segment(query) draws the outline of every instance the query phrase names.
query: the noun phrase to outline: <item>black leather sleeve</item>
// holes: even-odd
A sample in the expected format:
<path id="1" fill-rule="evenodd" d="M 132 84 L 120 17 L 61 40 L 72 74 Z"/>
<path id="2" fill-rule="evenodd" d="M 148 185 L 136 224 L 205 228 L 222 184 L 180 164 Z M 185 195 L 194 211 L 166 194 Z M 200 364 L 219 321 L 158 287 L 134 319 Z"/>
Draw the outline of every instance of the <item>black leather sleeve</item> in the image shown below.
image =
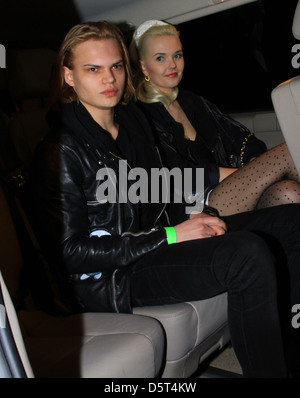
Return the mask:
<path id="1" fill-rule="evenodd" d="M 83 189 L 83 180 L 87 180 L 93 171 L 86 169 L 88 162 L 84 163 L 83 156 L 77 156 L 74 148 L 49 143 L 40 148 L 36 161 L 36 167 L 40 206 L 42 210 L 45 238 L 47 249 L 53 259 L 60 258 L 67 272 L 71 274 L 91 273 L 105 270 L 109 271 L 132 263 L 148 253 L 167 243 L 165 230 L 161 228 L 154 228 L 147 231 L 133 232 L 124 230 L 122 225 L 116 226 L 118 213 L 117 204 L 111 204 L 111 207 L 102 211 L 101 204 L 97 204 L 99 211 L 96 218 L 100 228 L 109 231 L 110 235 L 99 237 L 94 236 L 90 237 L 91 227 L 86 195 Z M 93 178 L 90 185 L 95 184 L 95 172 Z M 95 190 L 95 186 L 91 186 L 91 190 Z M 118 218 L 122 219 L 122 215 Z"/>

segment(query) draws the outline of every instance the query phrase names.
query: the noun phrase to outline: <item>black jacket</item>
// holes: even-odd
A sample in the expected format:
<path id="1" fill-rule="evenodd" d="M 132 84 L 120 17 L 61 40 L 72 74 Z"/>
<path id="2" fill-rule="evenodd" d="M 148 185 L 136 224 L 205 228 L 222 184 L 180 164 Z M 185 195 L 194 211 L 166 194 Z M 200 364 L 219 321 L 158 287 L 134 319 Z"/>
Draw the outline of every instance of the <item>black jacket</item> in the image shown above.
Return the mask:
<path id="1" fill-rule="evenodd" d="M 252 159 L 267 150 L 266 145 L 255 137 L 247 128 L 227 115 L 222 113 L 217 107 L 202 97 L 194 94 L 189 91 L 180 91 L 177 99 L 178 101 L 197 133 L 195 144 L 184 139 L 184 134 L 182 125 L 176 122 L 166 109 L 162 103 L 158 102 L 149 104 L 138 101 L 138 104 L 147 116 L 149 122 L 156 133 L 157 143 L 163 157 L 163 162 L 168 168 L 179 167 L 197 167 L 205 169 L 205 186 L 207 191 L 216 186 L 219 179 L 219 175 L 218 166 L 229 167 L 240 167 L 248 163 Z"/>
<path id="2" fill-rule="evenodd" d="M 127 145 L 122 153 L 108 132 L 102 129 L 92 118 L 83 105 L 75 103 L 64 105 L 60 125 L 53 130 L 38 148 L 35 165 L 37 186 L 41 211 L 41 220 L 44 226 L 44 242 L 50 263 L 54 268 L 56 276 L 63 291 L 66 304 L 85 311 L 103 311 L 130 312 L 129 274 L 131 265 L 148 253 L 166 244 L 166 235 L 163 226 L 168 222 L 165 216 L 165 203 L 160 203 L 143 205 L 139 203 L 135 204 L 130 202 L 120 203 L 118 193 L 116 203 L 100 203 L 97 197 L 97 190 L 101 181 L 96 178 L 98 170 L 113 170 L 117 178 L 116 183 L 118 188 L 119 159 L 129 159 L 129 167 L 139 166 L 149 171 L 152 167 L 161 168 L 161 162 L 150 131 L 142 113 L 135 104 L 117 107 L 115 116 L 119 124 L 119 136 L 126 137 Z M 100 237 L 91 236 L 92 232 L 102 230 L 108 235 Z M 75 295 L 77 298 L 75 304 L 71 298 Z"/>

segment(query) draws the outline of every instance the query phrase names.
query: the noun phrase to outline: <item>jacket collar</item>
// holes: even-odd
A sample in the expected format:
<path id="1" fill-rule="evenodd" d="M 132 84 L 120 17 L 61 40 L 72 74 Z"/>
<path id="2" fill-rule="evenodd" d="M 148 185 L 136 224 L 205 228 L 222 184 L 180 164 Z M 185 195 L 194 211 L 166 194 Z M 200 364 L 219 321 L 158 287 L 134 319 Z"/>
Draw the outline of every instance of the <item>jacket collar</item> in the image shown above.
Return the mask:
<path id="1" fill-rule="evenodd" d="M 99 132 L 102 132 L 106 136 L 110 137 L 110 134 L 95 121 L 85 107 L 80 102 L 73 102 L 62 105 L 62 123 L 66 126 L 76 128 L 81 130 L 87 130 L 92 137 L 97 140 L 99 139 Z M 141 135 L 139 130 L 132 129 L 132 134 L 148 141 L 153 142 L 153 137 L 144 115 L 138 107 L 131 101 L 128 105 L 117 105 L 115 108 L 115 114 L 114 116 L 119 125 L 141 127 L 145 131 Z"/>
<path id="2" fill-rule="evenodd" d="M 78 140 L 89 144 L 93 149 L 97 149 L 108 156 L 111 152 L 120 155 L 115 142 L 112 138 L 109 132 L 102 128 L 92 117 L 85 107 L 79 102 L 74 102 L 62 105 L 61 121 L 65 130 L 66 130 Z M 119 125 L 119 129 L 125 129 L 131 141 L 139 151 L 144 146 L 154 146 L 155 143 L 152 131 L 144 115 L 138 107 L 132 102 L 127 105 L 119 105 L 115 107 L 115 119 Z"/>
<path id="3" fill-rule="evenodd" d="M 98 152 L 98 157 L 100 153 L 106 157 L 111 157 L 111 152 L 119 156 L 120 156 L 116 145 L 109 132 L 102 128 L 92 117 L 82 103 L 73 101 L 75 102 L 63 105 L 61 118 L 64 129 L 78 141 L 94 153 Z"/>

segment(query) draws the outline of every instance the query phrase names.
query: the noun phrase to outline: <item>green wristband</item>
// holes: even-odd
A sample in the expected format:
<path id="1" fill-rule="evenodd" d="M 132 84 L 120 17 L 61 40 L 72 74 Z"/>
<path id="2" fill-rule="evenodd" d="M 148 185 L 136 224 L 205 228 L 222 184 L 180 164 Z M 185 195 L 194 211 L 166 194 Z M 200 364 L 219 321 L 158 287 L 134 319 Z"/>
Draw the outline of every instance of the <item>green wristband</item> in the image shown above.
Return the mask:
<path id="1" fill-rule="evenodd" d="M 173 227 L 164 227 L 166 231 L 167 237 L 167 242 L 168 244 L 172 244 L 177 242 L 177 238 L 175 228 Z"/>

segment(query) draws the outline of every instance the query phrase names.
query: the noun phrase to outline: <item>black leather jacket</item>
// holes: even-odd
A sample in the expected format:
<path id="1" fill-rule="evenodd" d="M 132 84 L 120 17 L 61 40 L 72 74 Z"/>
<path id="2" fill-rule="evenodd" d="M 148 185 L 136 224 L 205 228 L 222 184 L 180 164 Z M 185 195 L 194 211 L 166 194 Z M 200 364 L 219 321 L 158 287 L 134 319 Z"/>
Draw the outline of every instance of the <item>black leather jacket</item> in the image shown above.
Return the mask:
<path id="1" fill-rule="evenodd" d="M 101 182 L 97 177 L 97 172 L 104 168 L 113 170 L 118 178 L 119 160 L 125 157 L 131 161 L 130 167 L 138 166 L 148 170 L 154 167 L 161 168 L 161 162 L 150 131 L 147 127 L 144 116 L 135 104 L 117 107 L 115 116 L 119 124 L 119 135 L 126 134 L 128 142 L 123 154 L 108 133 L 99 126 L 81 104 L 72 103 L 63 106 L 61 125 L 50 133 L 38 149 L 35 164 L 37 185 L 41 210 L 41 220 L 44 226 L 44 243 L 50 262 L 53 266 L 64 296 L 66 304 L 74 308 L 71 297 L 76 296 L 75 310 L 130 312 L 129 278 L 131 265 L 148 253 L 166 244 L 166 235 L 163 226 L 167 224 L 165 204 L 161 203 L 143 205 L 139 203 L 135 204 L 130 202 L 120 203 L 117 192 L 116 203 L 100 203 L 97 197 L 97 190 Z M 108 235 L 100 237 L 90 235 L 99 230 Z"/>

